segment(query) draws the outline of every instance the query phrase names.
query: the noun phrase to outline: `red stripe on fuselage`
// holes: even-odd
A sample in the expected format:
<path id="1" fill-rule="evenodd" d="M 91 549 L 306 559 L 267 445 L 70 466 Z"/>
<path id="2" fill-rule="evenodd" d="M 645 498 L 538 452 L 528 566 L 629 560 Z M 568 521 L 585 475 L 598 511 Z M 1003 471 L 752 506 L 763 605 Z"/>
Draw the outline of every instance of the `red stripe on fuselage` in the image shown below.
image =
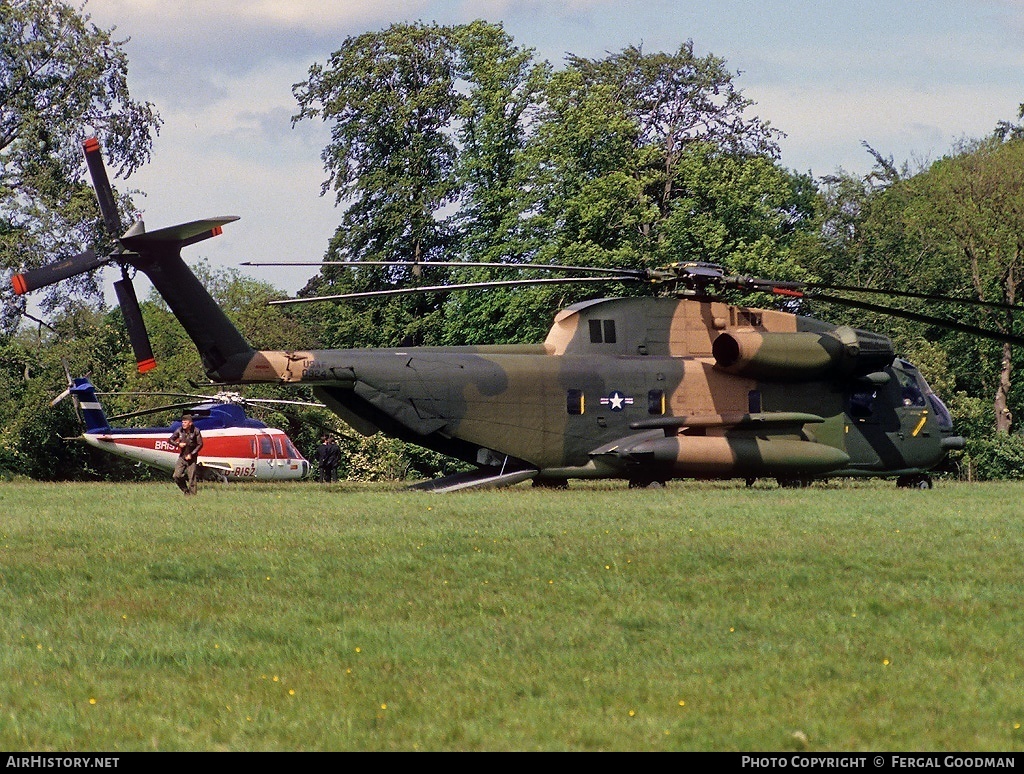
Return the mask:
<path id="1" fill-rule="evenodd" d="M 202 432 L 204 445 L 199 458 L 211 457 L 253 458 L 253 445 L 254 439 L 259 449 L 259 437 L 265 434 L 253 430 L 208 430 Z M 123 446 L 148 450 L 178 452 L 169 442 L 169 434 L 141 433 L 137 435 L 94 434 L 100 440 Z M 284 441 L 285 435 L 279 432 L 266 434 L 273 438 Z M 275 459 L 271 456 L 263 456 L 264 459 Z"/>

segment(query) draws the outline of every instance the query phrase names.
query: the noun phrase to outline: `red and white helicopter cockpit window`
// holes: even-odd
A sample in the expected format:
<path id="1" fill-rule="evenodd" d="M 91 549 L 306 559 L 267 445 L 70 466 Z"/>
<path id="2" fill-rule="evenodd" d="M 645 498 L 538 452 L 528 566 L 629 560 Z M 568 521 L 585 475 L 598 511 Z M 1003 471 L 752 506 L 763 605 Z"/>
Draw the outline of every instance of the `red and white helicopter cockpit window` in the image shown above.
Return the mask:
<path id="1" fill-rule="evenodd" d="M 262 434 L 259 439 L 260 447 L 260 458 L 274 459 L 274 454 L 272 444 L 270 437 Z"/>

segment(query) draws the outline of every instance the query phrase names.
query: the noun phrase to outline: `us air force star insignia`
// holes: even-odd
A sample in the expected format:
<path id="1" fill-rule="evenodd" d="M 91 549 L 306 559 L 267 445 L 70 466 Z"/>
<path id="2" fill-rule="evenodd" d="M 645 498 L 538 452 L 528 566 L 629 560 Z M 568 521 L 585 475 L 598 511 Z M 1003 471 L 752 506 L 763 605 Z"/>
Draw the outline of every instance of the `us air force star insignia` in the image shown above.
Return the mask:
<path id="1" fill-rule="evenodd" d="M 619 391 L 615 390 L 607 397 L 602 397 L 600 401 L 602 405 L 608 405 L 614 411 L 622 411 L 625 405 L 632 405 L 634 401 L 633 397 L 628 397 Z"/>

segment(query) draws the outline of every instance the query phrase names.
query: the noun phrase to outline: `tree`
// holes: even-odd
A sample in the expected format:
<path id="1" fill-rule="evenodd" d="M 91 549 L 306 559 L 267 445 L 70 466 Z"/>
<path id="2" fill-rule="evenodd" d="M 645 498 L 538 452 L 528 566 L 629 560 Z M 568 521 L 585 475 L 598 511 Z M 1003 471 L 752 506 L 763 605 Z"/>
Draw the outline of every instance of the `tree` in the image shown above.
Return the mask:
<path id="1" fill-rule="evenodd" d="M 90 16 L 60 0 L 0 0 L 0 169 L 0 270 L 15 271 L 70 257 L 87 246 L 109 246 L 109 239 L 101 227 L 93 191 L 82 180 L 84 161 L 79 145 L 85 131 L 101 137 L 109 160 L 125 178 L 149 159 L 153 134 L 158 132 L 161 121 L 152 103 L 132 100 L 128 87 L 128 61 L 123 42 L 112 39 L 113 30 L 102 30 L 90 22 Z M 49 311 L 79 293 L 99 304 L 102 290 L 91 275 L 66 281 L 46 294 L 42 307 Z M 0 321 L 9 334 L 16 317 L 6 305 Z M 5 281 L 3 294 L 9 299 L 10 284 Z"/>
<path id="2" fill-rule="evenodd" d="M 977 300 L 1014 304 L 1019 301 L 1024 280 L 1024 139 L 1001 140 L 994 137 L 964 147 L 960 152 L 942 159 L 913 181 L 913 194 L 906 210 L 906 225 L 927 252 L 941 260 L 942 269 L 963 281 Z M 992 390 L 996 432 L 1009 433 L 1013 418 L 1010 406 L 1014 354 L 1009 343 L 1003 343 L 999 346 L 998 373 Z M 982 309 L 977 313 L 987 326 L 1004 333 L 1015 332 L 1016 322 L 1011 312 Z"/>
<path id="3" fill-rule="evenodd" d="M 349 37 L 324 65 L 317 63 L 309 68 L 307 80 L 293 87 L 300 109 L 293 121 L 318 118 L 331 124 L 331 141 L 321 154 L 328 176 L 322 192 L 334 191 L 337 203 L 347 206 L 326 253 L 327 260 L 374 261 L 402 261 L 417 264 L 410 269 L 370 267 L 342 270 L 327 268 L 301 292 L 306 295 L 382 287 L 420 275 L 420 263 L 442 258 L 452 239 L 450 222 L 443 212 L 459 196 L 455 168 L 458 153 L 451 127 L 459 109 L 460 98 L 455 88 L 455 66 L 449 28 L 422 24 L 395 24 L 383 31 Z M 378 303 L 370 312 L 375 321 L 362 327 L 374 337 L 364 343 L 397 343 L 396 338 L 407 335 L 419 343 L 434 325 L 421 322 L 437 308 L 419 296 Z"/>
<path id="4" fill-rule="evenodd" d="M 566 69 L 552 76 L 537 129 L 525 153 L 529 218 L 526 222 L 538 259 L 612 266 L 648 266 L 687 260 L 712 260 L 726 263 L 730 269 L 762 264 L 784 264 L 787 239 L 810 222 L 813 181 L 787 172 L 777 165 L 779 131 L 746 112 L 754 103 L 741 94 L 723 60 L 712 55 L 697 57 L 690 41 L 673 54 L 645 54 L 636 46 L 598 61 L 570 56 Z"/>
<path id="5" fill-rule="evenodd" d="M 411 269 L 366 267 L 325 270 L 302 290 L 302 295 L 342 293 L 416 283 L 447 284 L 451 272 L 440 267 L 425 268 L 430 262 L 515 260 L 520 251 L 515 242 L 518 215 L 516 164 L 528 127 L 527 117 L 546 79 L 547 65 L 534 65 L 531 52 L 516 47 L 500 26 L 480 21 L 452 27 L 401 24 L 346 40 L 327 65 L 313 65 L 307 81 L 294 87 L 301 110 L 295 119 L 319 118 L 332 124 L 332 141 L 322 154 L 329 177 L 323 187 L 348 207 L 327 252 L 327 259 L 358 261 L 408 261 L 417 264 Z M 444 296 L 421 295 L 322 309 L 317 315 L 325 343 L 345 345 L 437 342 L 445 337 Z"/>
<path id="6" fill-rule="evenodd" d="M 510 36 L 499 26 L 478 21 L 452 29 L 458 77 L 465 86 L 459 109 L 456 134 L 459 150 L 457 169 L 461 199 L 455 222 L 459 227 L 459 251 L 467 260 L 487 262 L 522 260 L 522 250 L 516 245 L 518 220 L 520 215 L 517 163 L 530 129 L 529 121 L 538 106 L 551 69 L 548 63 L 533 63 L 532 51 L 515 47 Z"/>
<path id="7" fill-rule="evenodd" d="M 348 205 L 328 252 L 353 258 L 420 262 L 430 259 L 446 241 L 445 224 L 435 216 L 458 194 L 453 171 L 458 150 L 447 130 L 458 109 L 459 100 L 454 88 L 454 65 L 446 28 L 430 25 L 397 24 L 380 33 L 367 33 L 347 39 L 331 56 L 328 65 L 311 65 L 307 80 L 293 88 L 301 110 L 293 120 L 319 118 L 332 124 L 331 142 L 321 155 L 330 178 L 323 183 L 323 192 L 334 190 L 337 202 Z"/>
<path id="8" fill-rule="evenodd" d="M 745 112 L 755 104 L 736 87 L 733 76 L 725 67 L 725 60 L 710 54 L 702 58 L 695 55 L 693 41 L 687 41 L 673 54 L 644 54 L 639 46 L 631 46 L 602 60 L 591 60 L 574 56 L 569 57 L 569 68 L 580 73 L 585 84 L 611 87 L 611 97 L 635 120 L 637 144 L 653 152 L 648 159 L 654 173 L 651 194 L 663 215 L 667 213 L 675 196 L 677 172 L 690 144 L 709 144 L 725 154 L 764 156 L 777 160 L 779 153 L 777 141 L 782 134 L 757 117 L 746 117 Z"/>
<path id="9" fill-rule="evenodd" d="M 518 49 L 500 26 L 476 22 L 458 27 L 402 25 L 348 39 L 327 66 L 315 65 L 295 91 L 301 109 L 295 120 L 317 117 L 332 123 L 332 141 L 322 154 L 330 176 L 324 187 L 348 205 L 326 257 L 351 261 L 406 260 L 428 267 L 431 260 L 562 263 L 633 268 L 685 260 L 729 258 L 736 268 L 772 266 L 793 273 L 787 246 L 806 220 L 814 183 L 777 167 L 779 132 L 747 112 L 751 105 L 719 58 L 695 56 L 690 42 L 673 54 L 646 54 L 634 46 L 600 61 L 569 56 L 566 68 L 554 74 L 548 63 L 534 64 L 531 51 Z M 517 288 L 371 301 L 299 314 L 321 328 L 323 344 L 455 343 L 534 340 L 542 336 L 555 309 L 580 298 L 587 290 L 562 286 L 554 290 Z M 327 268 L 300 295 L 328 295 L 409 285 L 411 271 L 365 267 L 341 271 Z M 474 269 L 451 272 L 434 267 L 422 282 L 433 284 L 490 279 Z"/>
<path id="10" fill-rule="evenodd" d="M 846 175 L 831 179 L 823 189 L 825 257 L 813 266 L 818 273 L 852 284 L 1011 304 L 1019 300 L 1024 279 L 1021 250 L 1024 227 L 1024 140 L 998 131 L 986 139 L 963 143 L 945 157 L 920 170 L 899 169 L 875 151 L 876 169 L 861 181 Z M 922 342 L 940 342 L 950 369 L 956 376 L 955 388 L 966 396 L 990 395 L 995 431 L 1008 433 L 1013 421 L 1011 406 L 1022 398 L 1013 380 L 1014 353 L 1010 345 L 935 325 L 910 324 L 893 318 L 867 317 L 868 327 L 888 333 L 902 350 L 920 349 Z M 1022 333 L 1010 312 L 934 302 L 918 302 L 916 311 L 940 318 L 962 321 L 1004 333 Z"/>

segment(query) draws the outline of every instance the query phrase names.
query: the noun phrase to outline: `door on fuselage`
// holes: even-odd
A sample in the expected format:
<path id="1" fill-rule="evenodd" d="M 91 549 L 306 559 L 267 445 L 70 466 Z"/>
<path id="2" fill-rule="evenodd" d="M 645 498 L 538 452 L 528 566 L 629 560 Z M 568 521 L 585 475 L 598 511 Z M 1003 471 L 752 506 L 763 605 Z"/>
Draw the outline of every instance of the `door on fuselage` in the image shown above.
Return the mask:
<path id="1" fill-rule="evenodd" d="M 278 465 L 278 459 L 275 449 L 273 436 L 261 429 L 256 437 L 257 450 L 256 471 L 256 477 L 260 479 L 272 479 L 277 477 Z"/>
<path id="2" fill-rule="evenodd" d="M 269 433 L 261 429 L 256 440 L 258 448 L 258 457 L 256 467 L 256 477 L 266 479 L 299 479 L 308 471 L 308 464 L 302 459 L 290 440 L 282 433 Z"/>

